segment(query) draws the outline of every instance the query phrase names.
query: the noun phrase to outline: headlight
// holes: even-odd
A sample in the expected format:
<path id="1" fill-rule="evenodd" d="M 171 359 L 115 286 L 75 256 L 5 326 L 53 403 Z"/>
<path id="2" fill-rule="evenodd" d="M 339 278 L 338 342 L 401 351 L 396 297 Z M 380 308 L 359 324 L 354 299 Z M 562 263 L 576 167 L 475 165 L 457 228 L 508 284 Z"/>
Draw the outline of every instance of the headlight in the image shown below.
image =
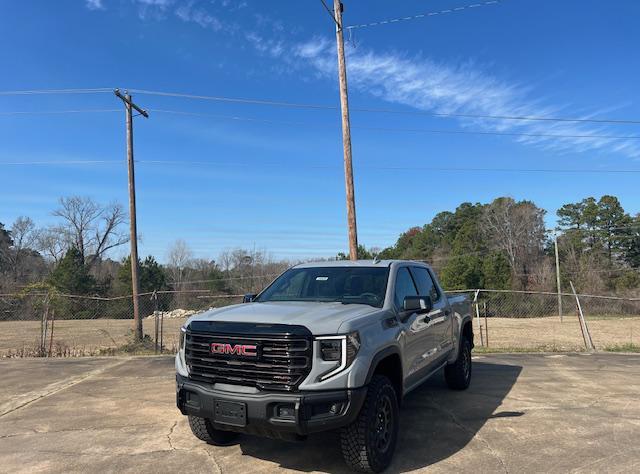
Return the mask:
<path id="1" fill-rule="evenodd" d="M 322 360 L 336 362 L 337 366 L 319 377 L 320 382 L 342 371 L 349 367 L 353 362 L 360 347 L 360 339 L 357 331 L 346 335 L 317 337 L 320 356 Z"/>
<path id="2" fill-rule="evenodd" d="M 180 327 L 179 340 L 179 351 L 183 350 L 186 344 L 186 328 L 187 327 L 184 326 Z"/>

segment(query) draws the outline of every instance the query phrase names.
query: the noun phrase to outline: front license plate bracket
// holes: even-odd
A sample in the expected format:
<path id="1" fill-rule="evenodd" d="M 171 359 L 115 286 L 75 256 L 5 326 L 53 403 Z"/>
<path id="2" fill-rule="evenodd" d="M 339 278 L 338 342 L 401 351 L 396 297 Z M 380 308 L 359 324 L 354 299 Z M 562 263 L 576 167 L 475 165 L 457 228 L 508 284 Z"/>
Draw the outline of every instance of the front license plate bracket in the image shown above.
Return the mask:
<path id="1" fill-rule="evenodd" d="M 241 427 L 245 427 L 247 423 L 246 410 L 246 404 L 244 403 L 235 402 L 220 400 L 214 400 L 214 422 L 224 424 Z"/>

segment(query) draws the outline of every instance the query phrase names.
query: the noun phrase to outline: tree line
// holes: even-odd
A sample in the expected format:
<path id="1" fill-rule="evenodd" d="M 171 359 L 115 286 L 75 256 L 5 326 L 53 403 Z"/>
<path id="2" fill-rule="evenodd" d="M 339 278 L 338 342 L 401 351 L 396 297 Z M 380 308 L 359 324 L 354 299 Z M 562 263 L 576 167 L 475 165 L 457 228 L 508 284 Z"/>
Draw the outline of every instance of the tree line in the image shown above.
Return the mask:
<path id="1" fill-rule="evenodd" d="M 52 290 L 59 294 L 110 297 L 124 296 L 131 294 L 131 262 L 129 256 L 119 261 L 109 257 L 115 250 L 128 243 L 125 214 L 119 204 L 101 204 L 89 198 L 75 196 L 61 198 L 52 213 L 58 223 L 38 228 L 31 218 L 23 216 L 17 218 L 13 224 L 6 226 L 0 222 L 0 294 L 24 294 L 30 291 Z M 168 249 L 165 264 L 160 264 L 154 256 L 149 255 L 139 261 L 140 292 L 148 294 L 155 291 L 176 292 L 171 306 L 190 303 L 187 292 L 194 289 L 207 290 L 216 294 L 240 294 L 256 291 L 289 266 L 289 262 L 276 260 L 265 250 L 234 249 L 223 251 L 216 260 L 197 258 L 185 242 L 179 239 Z M 169 299 L 164 297 L 165 306 Z"/>
<path id="2" fill-rule="evenodd" d="M 395 258 L 425 260 L 434 266 L 447 290 L 477 288 L 555 291 L 554 232 L 557 236 L 563 289 L 567 291 L 570 279 L 581 292 L 632 294 L 640 289 L 640 215 L 629 215 L 615 196 L 606 195 L 599 198 L 589 197 L 579 202 L 564 204 L 557 212 L 558 229 L 547 229 L 545 223 L 546 211 L 530 201 L 501 197 L 488 204 L 463 202 L 453 211 L 441 211 L 427 224 L 410 228 L 401 234 L 393 246 L 383 249 L 359 247 L 359 258 Z M 7 227 L 0 222 L 0 294 L 25 292 L 32 288 L 50 288 L 62 294 L 101 296 L 107 297 L 128 295 L 131 291 L 130 259 L 116 260 L 110 257 L 115 250 L 128 243 L 125 213 L 119 204 L 100 204 L 89 198 L 73 196 L 60 199 L 52 214 L 57 220 L 56 224 L 39 228 L 29 217 L 20 217 Z M 214 260 L 196 258 L 186 242 L 178 239 L 168 250 L 165 264 L 160 264 L 153 255 L 140 260 L 140 288 L 142 292 L 176 291 L 174 305 L 189 304 L 187 290 L 202 289 L 217 294 L 240 294 L 258 291 L 294 262 L 274 259 L 266 250 L 235 249 L 224 251 Z M 342 252 L 334 258 L 347 258 Z"/>
<path id="3" fill-rule="evenodd" d="M 599 198 L 589 197 L 575 203 L 564 204 L 557 210 L 558 226 L 552 230 L 545 227 L 545 210 L 526 200 L 517 201 L 509 197 L 500 197 L 487 204 L 462 202 L 454 211 L 440 212 L 428 223 L 420 227 L 412 227 L 400 235 L 395 245 L 376 252 L 380 258 L 395 258 L 424 260 L 432 264 L 439 274 L 444 287 L 450 290 L 474 288 L 555 291 L 556 283 L 554 248 L 554 234 L 557 238 L 563 291 L 568 291 L 570 279 L 581 292 L 606 293 L 632 293 L 640 288 L 640 214 L 633 216 L 626 212 L 616 196 L 605 195 Z M 360 248 L 364 258 L 372 257 L 371 249 Z"/>

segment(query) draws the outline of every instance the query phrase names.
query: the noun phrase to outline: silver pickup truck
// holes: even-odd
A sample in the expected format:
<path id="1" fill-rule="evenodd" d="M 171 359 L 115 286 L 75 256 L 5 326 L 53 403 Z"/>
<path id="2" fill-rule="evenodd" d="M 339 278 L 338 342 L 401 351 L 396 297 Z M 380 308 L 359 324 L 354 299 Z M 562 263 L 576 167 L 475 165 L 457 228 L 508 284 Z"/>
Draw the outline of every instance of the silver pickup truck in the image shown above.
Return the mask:
<path id="1" fill-rule="evenodd" d="M 311 433 L 339 429 L 341 447 L 346 463 L 356 471 L 380 472 L 390 464 L 395 448 L 399 426 L 398 410 L 404 396 L 442 368 L 449 387 L 458 390 L 466 389 L 470 383 L 473 340 L 470 303 L 465 296 L 448 297 L 441 288 L 434 273 L 428 265 L 411 261 L 375 261 L 338 261 L 302 264 L 287 270 L 258 295 L 246 295 L 245 303 L 208 311 L 190 318 L 181 330 L 180 348 L 176 358 L 177 406 L 187 418 L 195 436 L 208 443 L 220 445 L 232 443 L 240 432 L 283 439 L 300 439 Z"/>

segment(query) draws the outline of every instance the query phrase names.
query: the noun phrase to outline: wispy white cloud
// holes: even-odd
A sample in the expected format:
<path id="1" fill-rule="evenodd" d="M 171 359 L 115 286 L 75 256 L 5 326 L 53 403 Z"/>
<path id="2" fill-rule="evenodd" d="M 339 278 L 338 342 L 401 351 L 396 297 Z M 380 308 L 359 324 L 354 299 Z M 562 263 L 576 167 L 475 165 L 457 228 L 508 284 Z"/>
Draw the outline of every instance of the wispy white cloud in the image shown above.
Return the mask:
<path id="1" fill-rule="evenodd" d="M 223 30 L 224 24 L 218 17 L 213 15 L 203 8 L 196 6 L 194 1 L 189 1 L 179 6 L 175 11 L 176 16 L 185 22 L 192 22 L 203 28 L 209 28 L 215 31 Z"/>
<path id="2" fill-rule="evenodd" d="M 91 10 L 104 10 L 105 8 L 103 3 L 102 0 L 85 0 L 85 4 L 88 9 Z"/>
<path id="3" fill-rule="evenodd" d="M 282 56 L 288 48 L 282 40 L 263 37 L 263 36 L 254 31 L 245 32 L 245 38 L 251 45 L 254 49 L 260 53 L 262 53 L 274 58 L 278 58 Z"/>
<path id="4" fill-rule="evenodd" d="M 149 19 L 158 20 L 164 19 L 173 6 L 179 1 L 177 0 L 131 0 L 137 7 L 138 15 L 140 19 L 145 20 Z"/>
<path id="5" fill-rule="evenodd" d="M 498 77 L 483 66 L 470 61 L 455 64 L 435 61 L 422 55 L 410 55 L 394 51 L 381 53 L 361 46 L 357 48 L 347 47 L 350 86 L 390 103 L 402 105 L 428 112 L 504 116 L 545 116 L 582 114 L 577 118 L 593 118 L 611 111 L 603 110 L 577 111 L 569 104 L 556 104 L 551 101 L 536 97 L 537 92 L 532 85 Z M 280 21 L 263 14 L 251 14 L 252 22 L 245 21 L 242 27 L 221 13 L 241 10 L 246 7 L 246 1 L 213 0 L 130 0 L 137 6 L 140 19 L 166 19 L 173 14 L 182 21 L 211 31 L 229 33 L 246 42 L 257 53 L 275 61 L 269 69 L 276 74 L 299 74 L 304 68 L 303 80 L 308 79 L 308 71 L 318 78 L 334 80 L 336 72 L 335 42 L 325 37 L 315 37 L 299 43 L 292 43 L 291 36 L 297 34 L 290 30 L 286 31 Z M 591 123 L 524 121 L 460 118 L 460 126 L 486 131 L 532 135 L 570 135 L 574 137 L 514 136 L 513 140 L 523 144 L 557 152 L 591 152 L 614 153 L 640 159 L 640 144 L 637 140 L 611 139 L 594 136 L 615 134 L 610 127 Z M 103 0 L 86 0 L 87 8 L 104 9 Z"/>
<path id="6" fill-rule="evenodd" d="M 470 61 L 454 65 L 437 62 L 420 55 L 414 56 L 393 52 L 381 53 L 361 48 L 348 48 L 348 62 L 349 82 L 351 86 L 391 103 L 400 104 L 427 112 L 504 116 L 536 116 L 573 115 L 567 106 L 553 104 L 534 97 L 535 92 L 531 86 L 495 77 L 480 66 Z M 640 146 L 637 141 L 602 138 L 593 135 L 614 135 L 608 127 L 592 124 L 565 122 L 543 122 L 477 119 L 460 119 L 461 124 L 488 131 L 518 133 L 534 135 L 580 135 L 588 138 L 524 136 L 514 137 L 517 142 L 559 152 L 584 152 L 591 151 L 620 153 L 633 158 L 640 157 Z M 320 76 L 336 77 L 335 45 L 325 38 L 317 37 L 293 47 L 293 56 L 310 65 Z M 577 118 L 593 118 L 606 111 L 596 110 Z"/>

